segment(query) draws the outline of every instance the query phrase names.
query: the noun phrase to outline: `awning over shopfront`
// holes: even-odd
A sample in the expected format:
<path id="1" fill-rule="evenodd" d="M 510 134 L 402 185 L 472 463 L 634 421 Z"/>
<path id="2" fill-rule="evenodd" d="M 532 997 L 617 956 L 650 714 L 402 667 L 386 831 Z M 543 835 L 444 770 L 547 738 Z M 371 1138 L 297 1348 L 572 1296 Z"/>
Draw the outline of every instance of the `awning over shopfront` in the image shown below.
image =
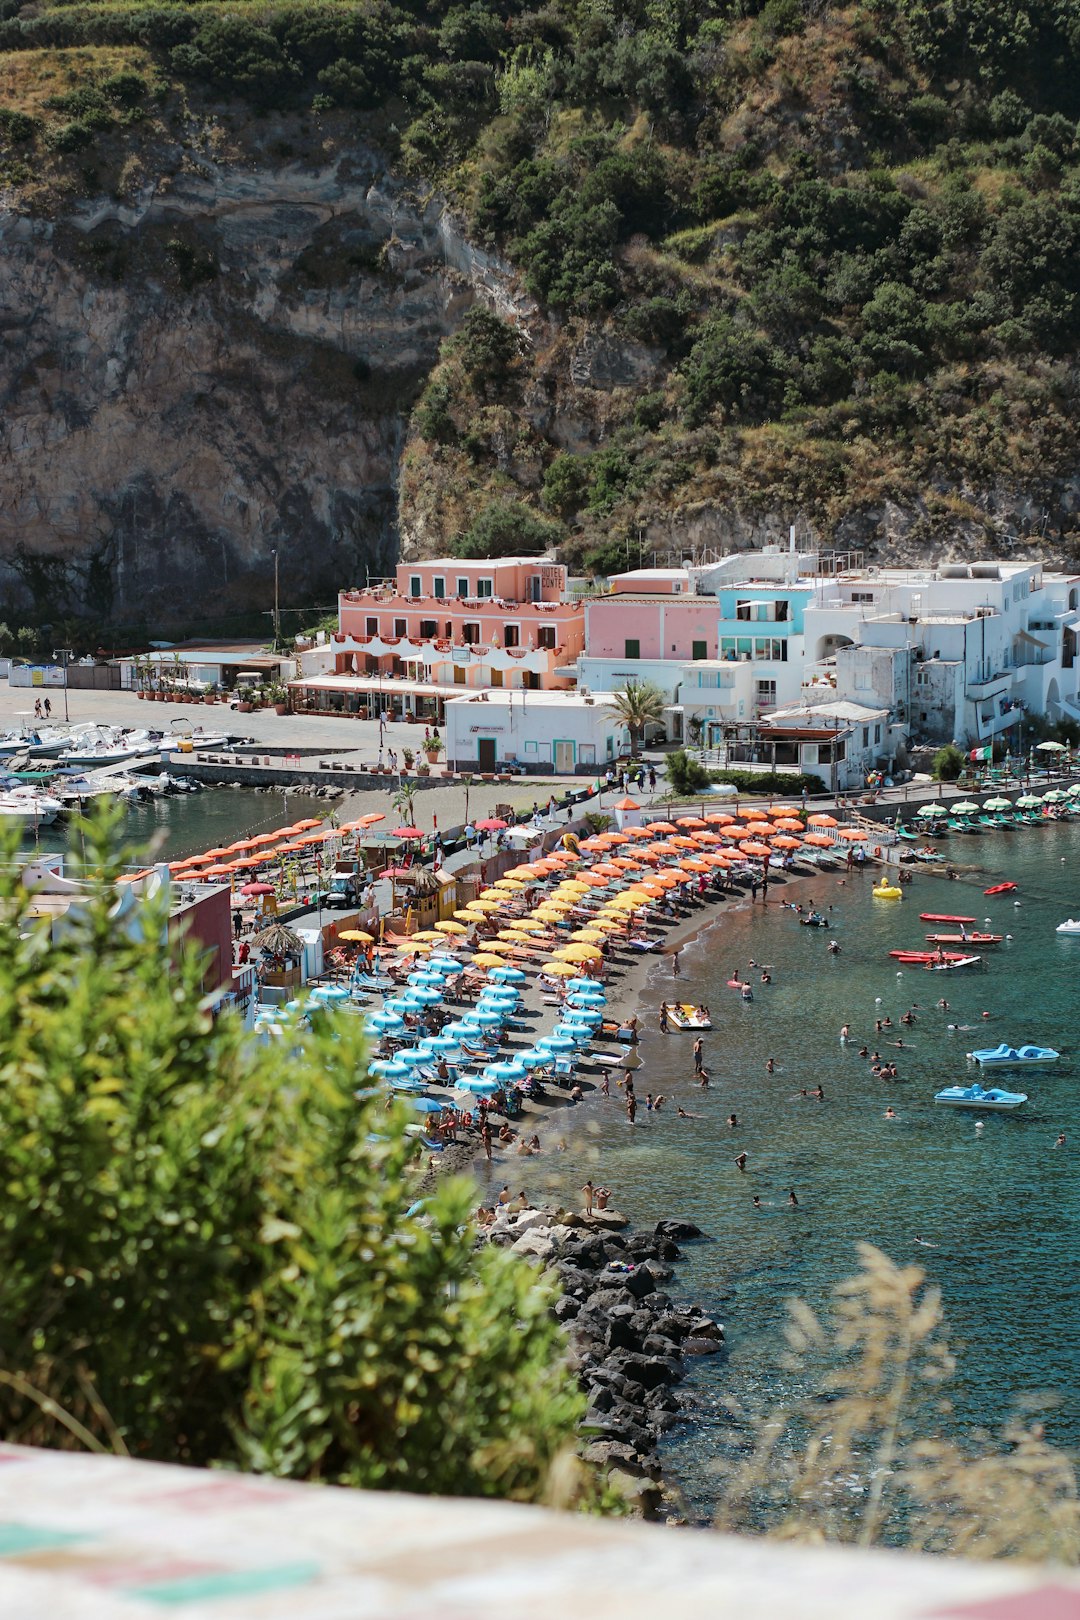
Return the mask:
<path id="1" fill-rule="evenodd" d="M 366 715 L 376 718 L 382 712 L 399 716 L 404 713 L 417 713 L 442 719 L 445 699 L 461 695 L 462 689 L 455 685 L 444 685 L 397 678 L 335 674 L 300 678 L 289 683 L 296 706 Z"/>

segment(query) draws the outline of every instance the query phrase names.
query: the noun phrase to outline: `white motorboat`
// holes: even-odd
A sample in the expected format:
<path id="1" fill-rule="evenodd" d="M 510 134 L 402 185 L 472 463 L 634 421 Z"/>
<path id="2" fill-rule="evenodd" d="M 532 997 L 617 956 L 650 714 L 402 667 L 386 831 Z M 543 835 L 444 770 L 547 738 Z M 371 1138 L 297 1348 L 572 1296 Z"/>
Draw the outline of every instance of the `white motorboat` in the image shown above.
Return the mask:
<path id="1" fill-rule="evenodd" d="M 123 772 L 100 772 L 71 770 L 63 776 L 55 779 L 50 786 L 61 798 L 65 807 L 74 807 L 96 798 L 118 798 L 130 803 L 149 796 L 146 783 Z"/>
<path id="2" fill-rule="evenodd" d="M 144 730 L 101 735 L 98 739 L 87 738 L 59 754 L 60 762 L 65 765 L 99 768 L 120 763 L 155 752 L 159 745 L 159 738 Z"/>
<path id="3" fill-rule="evenodd" d="M 0 790 L 0 823 L 18 822 L 30 826 L 50 825 L 64 808 L 59 799 L 26 786 Z"/>
<path id="4" fill-rule="evenodd" d="M 1056 927 L 1056 933 L 1064 936 L 1080 935 L 1080 920 L 1070 918 Z"/>

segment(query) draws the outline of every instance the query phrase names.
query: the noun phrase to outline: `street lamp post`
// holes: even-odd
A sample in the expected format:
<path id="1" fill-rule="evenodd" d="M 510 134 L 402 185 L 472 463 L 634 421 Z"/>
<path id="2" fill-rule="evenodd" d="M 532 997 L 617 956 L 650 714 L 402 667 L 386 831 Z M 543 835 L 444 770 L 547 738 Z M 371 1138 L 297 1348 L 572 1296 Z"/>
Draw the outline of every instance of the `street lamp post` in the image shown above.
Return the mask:
<path id="1" fill-rule="evenodd" d="M 276 652 L 280 644 L 280 614 L 279 591 L 279 555 L 278 548 L 274 547 L 271 552 L 274 563 L 274 609 L 273 613 L 274 635 L 274 651 Z"/>
<path id="2" fill-rule="evenodd" d="M 68 692 L 68 660 L 72 653 L 73 649 L 65 647 L 53 650 L 53 659 L 61 659 L 63 670 L 64 716 L 65 723 L 69 723 Z"/>

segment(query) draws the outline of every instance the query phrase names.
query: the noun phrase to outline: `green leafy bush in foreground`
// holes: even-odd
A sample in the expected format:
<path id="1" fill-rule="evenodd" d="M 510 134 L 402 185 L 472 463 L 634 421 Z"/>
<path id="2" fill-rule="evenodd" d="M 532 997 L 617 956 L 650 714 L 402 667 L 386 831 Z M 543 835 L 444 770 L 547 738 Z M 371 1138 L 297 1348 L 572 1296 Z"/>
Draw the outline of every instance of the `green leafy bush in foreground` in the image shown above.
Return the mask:
<path id="1" fill-rule="evenodd" d="M 294 1478 L 424 1490 L 536 1498 L 579 1413 L 579 1399 L 560 1361 L 561 1337 L 535 1272 L 498 1250 L 474 1250 L 468 1183 L 445 1181 L 426 1203 L 424 1221 L 407 1216 L 414 1143 L 399 1112 L 354 1096 L 366 1060 L 357 1020 L 344 1019 L 298 1043 L 259 1048 L 230 1015 L 213 1021 L 200 992 L 201 962 L 186 948 L 169 976 L 161 970 L 165 916 L 148 905 L 135 938 L 112 917 L 121 858 L 105 817 L 83 828 L 91 894 L 49 938 L 48 923 L 31 919 L 9 846 L 0 891 L 7 926 L 0 933 L 0 1433 L 5 1439 L 123 1448 L 140 1457 L 238 1465 Z"/>

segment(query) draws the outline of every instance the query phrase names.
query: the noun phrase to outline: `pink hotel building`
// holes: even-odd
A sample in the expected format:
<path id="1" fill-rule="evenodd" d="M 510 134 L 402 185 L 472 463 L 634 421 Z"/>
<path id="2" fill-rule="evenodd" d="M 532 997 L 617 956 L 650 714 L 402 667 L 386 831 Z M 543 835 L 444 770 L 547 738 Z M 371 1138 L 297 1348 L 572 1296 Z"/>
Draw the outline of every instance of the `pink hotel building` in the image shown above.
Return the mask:
<path id="1" fill-rule="evenodd" d="M 296 707 L 369 717 L 414 715 L 442 723 L 444 700 L 479 688 L 572 689 L 575 663 L 584 648 L 584 610 L 580 601 L 569 600 L 567 567 L 538 558 L 482 560 L 438 559 L 397 565 L 395 578 L 339 594 L 339 627 L 330 642 L 334 666 L 291 683 Z"/>

